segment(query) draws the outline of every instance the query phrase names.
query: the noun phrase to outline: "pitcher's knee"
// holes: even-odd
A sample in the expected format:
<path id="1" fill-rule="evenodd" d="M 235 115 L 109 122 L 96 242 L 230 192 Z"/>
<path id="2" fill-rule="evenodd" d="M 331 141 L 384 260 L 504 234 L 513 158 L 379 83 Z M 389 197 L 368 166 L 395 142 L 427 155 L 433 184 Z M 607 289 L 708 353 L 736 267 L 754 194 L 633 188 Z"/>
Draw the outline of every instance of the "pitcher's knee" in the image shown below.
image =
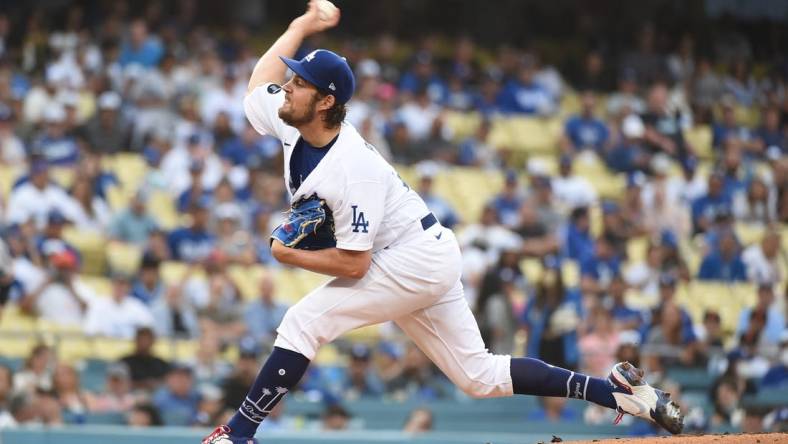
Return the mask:
<path id="1" fill-rule="evenodd" d="M 499 396 L 494 393 L 494 387 L 476 380 L 466 379 L 462 379 L 464 380 L 457 384 L 462 391 L 467 395 L 472 398 L 478 399 Z"/>
<path id="2" fill-rule="evenodd" d="M 303 355 L 309 359 L 313 360 L 320 346 L 320 342 L 299 317 L 296 310 L 292 308 L 286 312 L 281 323 L 277 329 L 278 335 L 273 345 L 297 352 Z"/>
<path id="3" fill-rule="evenodd" d="M 452 381 L 468 396 L 474 398 L 484 398 L 508 396 L 513 395 L 509 365 L 510 357 L 485 353 L 477 359 L 469 360 L 464 363 L 464 367 L 455 372 L 450 370 Z"/>

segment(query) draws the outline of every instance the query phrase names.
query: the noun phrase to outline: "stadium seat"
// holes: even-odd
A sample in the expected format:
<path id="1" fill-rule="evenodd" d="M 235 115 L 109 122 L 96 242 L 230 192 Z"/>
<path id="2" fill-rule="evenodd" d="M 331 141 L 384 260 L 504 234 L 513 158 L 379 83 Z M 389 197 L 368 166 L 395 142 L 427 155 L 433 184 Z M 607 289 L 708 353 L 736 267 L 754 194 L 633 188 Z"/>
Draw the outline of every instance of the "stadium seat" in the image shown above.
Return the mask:
<path id="1" fill-rule="evenodd" d="M 667 377 L 679 384 L 680 387 L 684 390 L 705 390 L 709 388 L 711 380 L 711 377 L 706 370 L 707 369 L 699 368 L 672 367 L 667 369 Z"/>
<path id="2" fill-rule="evenodd" d="M 104 297 L 111 297 L 112 293 L 112 285 L 111 280 L 103 276 L 99 276 L 87 275 L 84 274 L 79 276 L 79 280 L 89 287 L 97 296 Z"/>
<path id="3" fill-rule="evenodd" d="M 450 111 L 445 113 L 444 123 L 449 129 L 450 127 L 455 142 L 459 142 L 472 135 L 476 132 L 481 123 L 481 117 L 478 113 L 472 112 L 466 112 Z"/>
<path id="4" fill-rule="evenodd" d="M 92 339 L 92 351 L 91 356 L 96 359 L 100 359 L 110 361 L 115 361 L 126 355 L 130 354 L 133 350 L 133 342 L 129 340 L 118 339 L 110 338 L 97 337 Z"/>
<path id="5" fill-rule="evenodd" d="M 0 318 L 0 334 L 5 333 L 31 333 L 35 331 L 36 327 L 36 319 L 22 312 L 16 304 L 7 304 L 3 309 Z"/>
<path id="6" fill-rule="evenodd" d="M 117 176 L 122 187 L 132 193 L 136 192 L 143 181 L 148 169 L 147 164 L 140 154 L 134 153 L 122 152 L 106 158 L 106 163 L 111 171 Z"/>
<path id="7" fill-rule="evenodd" d="M 66 227 L 63 231 L 63 238 L 74 246 L 80 253 L 82 258 L 81 271 L 82 273 L 98 275 L 104 274 L 106 267 L 105 245 L 106 241 L 102 234 L 94 231 L 86 231 L 78 230 L 73 227 Z"/>
<path id="8" fill-rule="evenodd" d="M 760 242 L 765 232 L 765 227 L 759 225 L 740 222 L 735 224 L 734 229 L 740 243 L 744 247 Z"/>
<path id="9" fill-rule="evenodd" d="M 111 241 L 106 244 L 106 255 L 108 266 L 111 271 L 125 273 L 131 275 L 135 274 L 139 269 L 143 252 L 139 246 L 132 244 L 116 241 Z"/>
<path id="10" fill-rule="evenodd" d="M 0 198 L 6 201 L 10 193 L 14 182 L 25 172 L 22 168 L 14 166 L 0 164 Z"/>
<path id="11" fill-rule="evenodd" d="M 176 209 L 172 196 L 162 190 L 152 191 L 149 197 L 148 204 L 148 212 L 154 217 L 161 228 L 167 230 L 175 229 L 179 224 L 180 217 Z"/>
<path id="12" fill-rule="evenodd" d="M 55 182 L 62 187 L 66 189 L 70 188 L 74 180 L 75 174 L 75 169 L 70 167 L 51 167 L 49 170 L 50 181 L 51 180 Z"/>
<path id="13" fill-rule="evenodd" d="M 238 265 L 230 265 L 227 270 L 230 278 L 238 288 L 243 298 L 248 301 L 256 298 L 259 294 L 259 288 L 260 282 L 263 277 L 268 271 L 261 265 L 244 266 Z"/>
<path id="14" fill-rule="evenodd" d="M 685 138 L 695 151 L 696 155 L 702 159 L 708 160 L 714 158 L 712 147 L 712 135 L 711 128 L 707 125 L 697 125 L 687 130 L 685 130 L 684 135 Z"/>

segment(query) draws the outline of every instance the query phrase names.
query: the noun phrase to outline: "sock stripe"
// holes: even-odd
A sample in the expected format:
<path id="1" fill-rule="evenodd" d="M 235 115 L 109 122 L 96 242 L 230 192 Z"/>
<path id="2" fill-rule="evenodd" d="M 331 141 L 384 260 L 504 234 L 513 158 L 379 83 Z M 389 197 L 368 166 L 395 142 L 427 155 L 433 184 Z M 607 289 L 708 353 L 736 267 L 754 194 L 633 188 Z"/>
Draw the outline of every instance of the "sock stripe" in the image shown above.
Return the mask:
<path id="1" fill-rule="evenodd" d="M 570 383 L 575 374 L 572 370 L 566 382 L 566 397 L 569 398 L 571 393 L 570 390 Z"/>
<path id="2" fill-rule="evenodd" d="M 585 401 L 586 397 L 586 394 L 589 381 L 590 377 L 586 375 L 585 386 L 584 384 L 583 394 L 583 398 Z"/>
<path id="3" fill-rule="evenodd" d="M 261 423 L 261 421 L 251 418 L 241 409 L 239 409 L 238 412 L 243 416 L 254 423 L 259 424 Z"/>

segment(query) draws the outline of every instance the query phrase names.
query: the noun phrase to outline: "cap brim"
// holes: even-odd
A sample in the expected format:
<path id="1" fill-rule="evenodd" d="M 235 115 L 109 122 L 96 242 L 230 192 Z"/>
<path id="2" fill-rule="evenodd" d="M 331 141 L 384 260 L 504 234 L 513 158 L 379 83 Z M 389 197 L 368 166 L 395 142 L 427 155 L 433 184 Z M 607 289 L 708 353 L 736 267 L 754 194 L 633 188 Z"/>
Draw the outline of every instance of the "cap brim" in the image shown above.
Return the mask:
<path id="1" fill-rule="evenodd" d="M 287 65 L 289 69 L 316 87 L 316 88 L 321 89 L 314 77 L 309 73 L 300 61 L 293 59 L 281 56 L 279 56 L 282 61 Z"/>

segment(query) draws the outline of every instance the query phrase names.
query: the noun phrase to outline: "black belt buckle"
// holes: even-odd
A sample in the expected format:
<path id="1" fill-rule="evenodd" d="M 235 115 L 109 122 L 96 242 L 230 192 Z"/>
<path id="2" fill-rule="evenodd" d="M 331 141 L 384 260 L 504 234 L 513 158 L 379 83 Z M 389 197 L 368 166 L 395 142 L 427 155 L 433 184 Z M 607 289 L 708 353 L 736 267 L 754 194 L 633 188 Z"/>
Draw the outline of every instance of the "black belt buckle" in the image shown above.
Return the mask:
<path id="1" fill-rule="evenodd" d="M 422 218 L 421 221 L 421 225 L 424 231 L 426 231 L 427 230 L 438 222 L 436 217 L 435 217 L 433 213 L 429 213 L 429 214 Z"/>

